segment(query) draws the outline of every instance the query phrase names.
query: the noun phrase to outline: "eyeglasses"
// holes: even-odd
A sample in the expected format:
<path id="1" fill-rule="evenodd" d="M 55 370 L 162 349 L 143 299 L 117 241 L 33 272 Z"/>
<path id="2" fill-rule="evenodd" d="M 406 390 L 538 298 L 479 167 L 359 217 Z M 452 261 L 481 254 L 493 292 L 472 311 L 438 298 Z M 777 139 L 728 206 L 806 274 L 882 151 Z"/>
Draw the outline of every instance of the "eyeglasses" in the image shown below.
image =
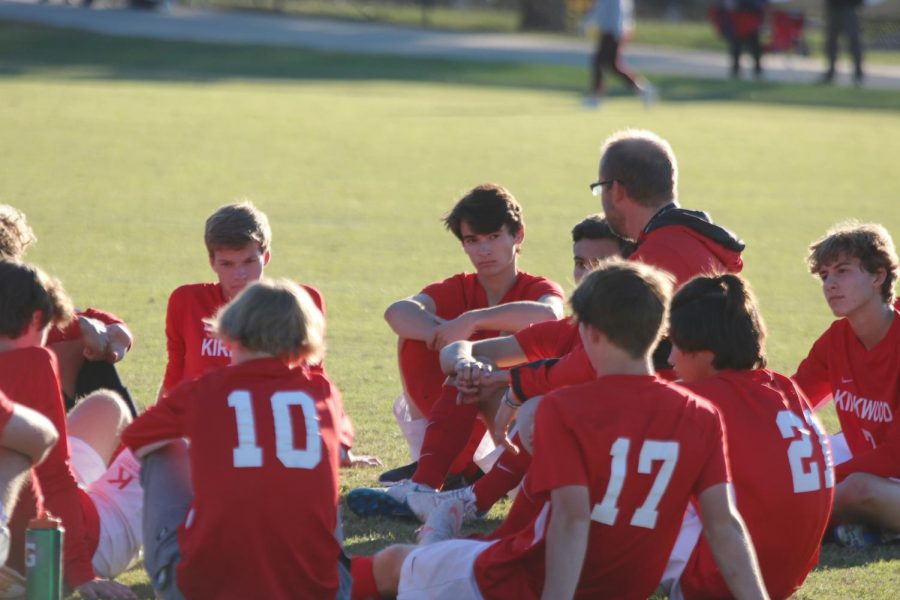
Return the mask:
<path id="1" fill-rule="evenodd" d="M 591 193 L 595 196 L 600 196 L 602 192 L 603 187 L 607 185 L 611 184 L 617 181 L 616 179 L 609 179 L 607 180 L 603 180 L 590 184 Z"/>

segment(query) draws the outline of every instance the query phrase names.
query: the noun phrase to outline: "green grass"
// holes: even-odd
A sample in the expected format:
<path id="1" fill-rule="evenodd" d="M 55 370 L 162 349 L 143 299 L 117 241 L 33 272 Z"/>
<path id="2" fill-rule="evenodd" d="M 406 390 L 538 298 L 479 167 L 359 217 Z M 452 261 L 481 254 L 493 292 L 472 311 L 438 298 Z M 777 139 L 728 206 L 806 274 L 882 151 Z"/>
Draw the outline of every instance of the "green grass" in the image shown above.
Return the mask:
<path id="1" fill-rule="evenodd" d="M 895 161 L 900 151 L 900 93 L 659 79 L 664 102 L 648 112 L 633 98 L 614 95 L 599 112 L 582 111 L 577 102 L 587 74 L 582 69 L 331 55 L 287 49 L 241 48 L 113 38 L 0 22 L 0 200 L 23 208 L 40 239 L 28 257 L 62 279 L 78 305 L 105 307 L 131 324 L 138 341 L 121 370 L 139 402 L 146 405 L 155 395 L 165 362 L 163 326 L 166 297 L 177 284 L 211 279 L 202 243 L 202 222 L 217 206 L 247 196 L 268 213 L 274 226 L 274 255 L 267 274 L 297 278 L 323 290 L 329 306 L 329 373 L 341 388 L 358 430 L 358 450 L 379 455 L 391 466 L 407 462 L 405 447 L 389 411 L 400 386 L 394 359 L 395 340 L 381 318 L 386 304 L 434 280 L 470 267 L 456 241 L 440 226 L 439 217 L 469 187 L 489 180 L 507 185 L 524 204 L 528 229 L 521 267 L 554 278 L 571 290 L 569 229 L 586 214 L 600 209 L 586 185 L 595 179 L 599 145 L 608 134 L 624 126 L 651 128 L 671 140 L 681 162 L 680 195 L 684 206 L 704 208 L 747 240 L 746 271 L 758 294 L 769 326 L 771 365 L 789 374 L 831 320 L 816 283 L 805 271 L 802 260 L 807 243 L 836 221 L 850 217 L 881 221 L 896 234 L 900 229 Z M 799 595 L 808 598 L 887 598 L 896 587 L 900 548 L 863 553 L 829 550 Z M 391 542 L 411 540 L 412 526 L 345 516 L 348 550 L 354 553 L 372 552 Z M 341 491 L 372 483 L 375 471 L 344 471 Z M 134 570 L 124 578 L 144 599 L 153 597 L 142 571 Z M 508 509 L 503 504 L 492 511 L 488 528 Z M 835 429 L 834 413 L 827 411 L 826 424 Z"/>

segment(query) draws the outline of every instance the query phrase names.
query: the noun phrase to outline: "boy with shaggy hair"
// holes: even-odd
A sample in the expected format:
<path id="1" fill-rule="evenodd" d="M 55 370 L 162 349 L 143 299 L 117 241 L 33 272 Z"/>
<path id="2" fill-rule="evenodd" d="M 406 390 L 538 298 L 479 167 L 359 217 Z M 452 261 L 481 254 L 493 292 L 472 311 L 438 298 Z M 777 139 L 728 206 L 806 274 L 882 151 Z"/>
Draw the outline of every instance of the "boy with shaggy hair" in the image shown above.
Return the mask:
<path id="1" fill-rule="evenodd" d="M 842 430 L 832 441 L 837 481 L 832 522 L 864 525 L 868 527 L 842 525 L 835 529 L 837 540 L 848 545 L 864 545 L 879 541 L 882 533 L 900 533 L 900 371 L 900 308 L 894 304 L 894 290 L 900 269 L 896 249 L 889 233 L 882 225 L 850 222 L 837 225 L 810 246 L 808 261 L 810 272 L 820 278 L 825 299 L 834 315 L 839 317 L 815 343 L 793 377 L 817 409 L 832 396 Z"/>
<path id="2" fill-rule="evenodd" d="M 738 598 L 765 598 L 751 543 L 733 503 L 723 428 L 718 412 L 703 399 L 654 376 L 650 356 L 664 321 L 672 284 L 662 272 L 645 265 L 610 260 L 588 275 L 574 292 L 571 303 L 582 341 L 598 376 L 594 381 L 558 390 L 529 402 L 537 406 L 533 445 L 525 441 L 534 456 L 529 480 L 532 493 L 540 497 L 541 509 L 529 525 L 496 541 L 458 540 L 437 541 L 437 526 L 426 533 L 420 546 L 394 546 L 354 564 L 355 597 L 444 598 L 647 598 L 655 589 L 691 496 L 699 498 L 706 534 L 733 593 Z M 458 529 L 460 502 L 448 502 L 450 523 L 443 531 L 450 536 Z M 371 565 L 372 578 L 364 576 Z"/>
<path id="3" fill-rule="evenodd" d="M 324 318 L 307 292 L 285 279 L 274 282 L 263 280 L 246 287 L 211 319 L 210 329 L 230 350 L 231 365 L 174 387 L 125 431 L 124 440 L 140 457 L 180 437 L 189 439 L 193 500 L 178 529 L 177 551 L 161 583 L 158 571 L 150 574 L 160 597 L 201 599 L 290 598 L 299 594 L 313 598 L 333 597 L 338 589 L 338 559 L 341 551 L 334 534 L 337 523 L 340 407 L 337 391 L 320 370 L 308 368 L 324 356 Z"/>
<path id="4" fill-rule="evenodd" d="M 131 420 L 130 411 L 120 397 L 110 390 L 100 390 L 85 398 L 66 416 L 55 357 L 44 345 L 49 325 L 64 326 L 72 317 L 71 302 L 59 282 L 45 275 L 40 269 L 20 263 L 0 262 L 0 390 L 47 417 L 59 433 L 60 440 L 47 457 L 35 470 L 47 510 L 61 519 L 66 530 L 63 552 L 64 577 L 67 584 L 87 597 L 134 598 L 129 589 L 111 580 L 130 566 L 139 556 L 142 540 L 141 529 L 142 491 L 138 481 L 138 463 L 128 450 L 118 453 L 121 432 Z M 18 527 L 13 530 L 13 545 L 21 544 L 27 518 L 17 519 Z M 23 511 L 36 508 L 20 506 Z"/>

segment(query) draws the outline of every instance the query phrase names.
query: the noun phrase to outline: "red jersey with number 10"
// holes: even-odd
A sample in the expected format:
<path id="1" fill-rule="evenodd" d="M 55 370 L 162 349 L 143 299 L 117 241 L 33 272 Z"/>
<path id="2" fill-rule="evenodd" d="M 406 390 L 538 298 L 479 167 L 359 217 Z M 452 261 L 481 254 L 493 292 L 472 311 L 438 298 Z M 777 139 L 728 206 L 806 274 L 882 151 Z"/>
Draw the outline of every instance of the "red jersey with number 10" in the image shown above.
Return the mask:
<path id="1" fill-rule="evenodd" d="M 179 531 L 179 543 L 183 557 L 178 568 L 178 585 L 185 597 L 199 600 L 263 598 L 277 599 L 334 597 L 337 591 L 339 546 L 335 536 L 338 497 L 339 447 L 335 426 L 339 422 L 334 403 L 335 389 L 322 374 L 312 374 L 304 367 L 290 368 L 277 358 L 254 360 L 220 369 L 176 387 L 126 429 L 122 439 L 133 451 L 163 440 L 189 437 L 194 503 Z"/>
<path id="2" fill-rule="evenodd" d="M 543 495 L 563 486 L 583 486 L 588 488 L 592 510 L 589 539 L 576 598 L 648 598 L 657 586 L 679 530 L 690 497 L 729 480 L 726 444 L 721 420 L 715 408 L 692 393 L 653 376 L 610 375 L 582 385 L 563 388 L 547 395 L 539 406 L 535 420 L 534 459 L 528 475 L 532 492 Z M 546 534 L 551 509 L 548 501 L 530 526 L 489 546 L 476 560 L 474 571 L 479 588 L 486 599 L 539 598 L 544 587 Z"/>
<path id="3" fill-rule="evenodd" d="M 787 598 L 797 590 L 818 561 L 819 549 L 831 510 L 834 480 L 828 443 L 823 428 L 813 415 L 810 407 L 791 379 L 774 372 L 762 369 L 749 371 L 721 371 L 716 375 L 684 386 L 707 399 L 720 411 L 726 427 L 730 463 L 738 509 L 748 528 L 768 592 L 772 598 Z M 681 577 L 681 587 L 686 598 L 731 598 L 732 594 L 721 575 L 705 538 L 701 537 Z"/>

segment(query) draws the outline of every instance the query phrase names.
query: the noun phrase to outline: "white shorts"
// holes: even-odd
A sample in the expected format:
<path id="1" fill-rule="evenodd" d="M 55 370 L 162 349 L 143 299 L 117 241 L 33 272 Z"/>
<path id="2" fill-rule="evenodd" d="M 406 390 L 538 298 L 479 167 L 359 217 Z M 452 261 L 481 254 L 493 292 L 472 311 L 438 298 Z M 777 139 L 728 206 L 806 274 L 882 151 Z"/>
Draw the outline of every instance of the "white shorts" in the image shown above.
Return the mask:
<path id="1" fill-rule="evenodd" d="M 126 570 L 139 558 L 142 544 L 142 516 L 143 492 L 140 483 L 140 465 L 130 450 L 126 449 L 119 453 L 108 468 L 97 452 L 86 442 L 76 437 L 68 436 L 72 464 L 79 485 L 86 491 L 96 507 L 100 522 L 100 533 L 99 542 L 92 561 L 94 571 L 100 577 L 113 578 Z"/>
<path id="2" fill-rule="evenodd" d="M 702 523 L 693 504 L 689 504 L 684 516 L 680 531 L 672 550 L 669 560 L 665 568 L 660 584 L 664 589 L 670 600 L 681 600 L 683 595 L 680 589 L 680 580 L 687 563 L 699 540 L 703 528 Z"/>
<path id="3" fill-rule="evenodd" d="M 493 543 L 477 540 L 455 539 L 418 547 L 405 558 L 401 569 L 397 600 L 483 600 L 474 576 L 474 563 L 478 555 Z"/>

